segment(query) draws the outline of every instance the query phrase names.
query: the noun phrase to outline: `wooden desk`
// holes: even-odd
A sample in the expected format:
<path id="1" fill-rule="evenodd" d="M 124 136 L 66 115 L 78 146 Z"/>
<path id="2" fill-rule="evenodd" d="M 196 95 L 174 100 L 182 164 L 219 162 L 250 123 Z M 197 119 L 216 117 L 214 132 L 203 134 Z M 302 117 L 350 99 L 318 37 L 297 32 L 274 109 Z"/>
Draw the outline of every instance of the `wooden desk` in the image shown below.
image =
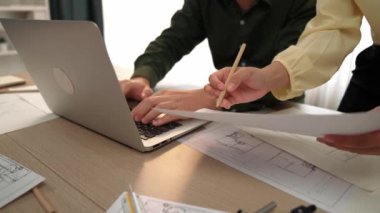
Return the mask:
<path id="1" fill-rule="evenodd" d="M 3 135 L 0 142 L 0 152 L 5 154 L 32 169 L 47 178 L 41 188 L 59 212 L 92 212 L 103 211 L 109 208 L 122 191 L 126 190 L 128 184 L 132 184 L 137 193 L 154 197 L 233 212 L 241 208 L 252 212 L 274 199 L 278 205 L 274 212 L 288 212 L 292 208 L 305 203 L 305 202 L 240 172 L 185 145 L 174 142 L 150 153 L 140 153 L 89 130 L 61 118 L 51 121 Z M 40 208 L 30 192 L 2 209 L 6 212 L 20 212 L 26 208 L 31 212 L 40 212 Z"/>
<path id="2" fill-rule="evenodd" d="M 26 81 L 25 84 L 10 86 L 8 87 L 0 88 L 0 94 L 3 93 L 9 93 L 9 88 L 17 88 L 22 87 L 35 85 L 34 82 L 31 77 L 29 73 L 27 72 L 19 72 L 21 73 L 17 73 L 13 74 L 13 75 L 21 78 L 25 80 Z"/>
<path id="3" fill-rule="evenodd" d="M 67 182 L 45 164 L 37 159 L 30 153 L 6 135 L 0 135 L 0 152 L 5 155 L 15 160 L 36 172 L 44 176 L 47 179 L 43 183 L 39 185 L 40 190 L 44 192 L 45 195 L 59 212 L 102 212 L 103 210 L 94 202 L 72 186 L 71 184 Z M 1 212 L 45 212 L 43 208 L 39 204 L 32 192 L 28 192 L 1 209 Z"/>
<path id="4" fill-rule="evenodd" d="M 258 180 L 242 173 L 185 145 L 174 142 L 150 153 L 140 153 L 130 148 L 61 118 L 0 136 L 0 152 L 21 163 L 45 177 L 46 180 L 40 187 L 58 212 L 103 212 L 108 209 L 118 196 L 127 189 L 128 184 L 132 184 L 135 191 L 141 194 L 184 203 L 233 212 L 240 208 L 249 211 L 253 211 L 273 200 L 277 202 L 277 206 L 274 212 L 286 212 L 299 205 L 307 205 L 305 202 Z M 2 209 L 1 212 L 44 212 L 32 193 L 27 193 Z M 28 84 L 33 84 L 30 77 L 26 72 L 19 75 L 28 80 Z"/>

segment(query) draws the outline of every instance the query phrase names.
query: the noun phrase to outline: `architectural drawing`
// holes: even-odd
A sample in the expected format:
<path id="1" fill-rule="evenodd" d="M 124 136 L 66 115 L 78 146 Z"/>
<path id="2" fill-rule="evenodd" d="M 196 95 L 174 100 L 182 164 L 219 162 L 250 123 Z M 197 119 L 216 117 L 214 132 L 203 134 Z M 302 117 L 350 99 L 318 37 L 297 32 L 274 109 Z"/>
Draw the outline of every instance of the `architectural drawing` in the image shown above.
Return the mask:
<path id="1" fill-rule="evenodd" d="M 40 183 L 45 180 L 45 178 L 35 173 L 29 169 L 5 156 L 0 154 L 0 208 L 1 208 L 8 203 L 20 196 L 34 187 Z"/>
<path id="2" fill-rule="evenodd" d="M 148 212 L 167 213 L 182 213 L 193 212 L 191 208 L 177 205 L 171 204 L 166 202 L 158 201 L 159 200 L 146 199 L 143 204 L 144 205 L 144 209 Z"/>
<path id="3" fill-rule="evenodd" d="M 233 126 L 222 124 L 210 124 L 206 129 L 191 137 L 187 137 L 185 141 L 182 142 L 208 155 L 247 174 L 283 190 L 320 207 L 328 211 L 333 210 L 335 206 L 339 203 L 346 193 L 353 185 L 333 176 L 309 163 L 302 160 L 256 137 Z"/>
<path id="4" fill-rule="evenodd" d="M 275 165 L 284 170 L 297 176 L 307 178 L 307 176 L 311 174 L 316 168 L 315 166 L 304 161 L 298 159 L 290 155 L 281 152 L 277 155 L 273 156 L 273 158 L 267 162 L 271 164 Z"/>
<path id="5" fill-rule="evenodd" d="M 359 154 L 351 153 L 335 149 L 333 149 L 327 154 L 333 156 L 333 158 L 334 158 L 341 161 L 346 162 L 351 160 L 357 157 L 358 155 Z"/>
<path id="6" fill-rule="evenodd" d="M 216 139 L 216 141 L 227 148 L 229 148 L 228 152 L 239 152 L 239 154 L 246 154 L 253 150 L 261 145 L 265 145 L 265 141 L 262 140 L 246 132 L 239 130 L 237 130 L 220 138 Z M 283 169 L 300 176 L 305 177 L 313 171 L 316 167 L 308 163 L 298 159 L 290 155 L 287 155 L 283 152 L 279 152 L 267 160 L 268 164 L 269 163 Z"/>
<path id="7" fill-rule="evenodd" d="M 368 192 L 377 192 L 380 188 L 380 181 L 379 183 L 380 175 L 380 158 L 368 155 L 361 155 L 337 149 L 317 142 L 315 137 L 305 136 L 279 132 L 250 128 L 241 127 L 241 129 L 260 138 L 267 143 L 272 145 L 298 158 L 317 166 L 319 168 Z"/>
<path id="8" fill-rule="evenodd" d="M 10 184 L 14 182 L 16 182 L 30 173 L 31 171 L 14 161 L 4 156 L 3 155 L 0 159 L 0 190 L 1 190 L 6 187 Z"/>
<path id="9" fill-rule="evenodd" d="M 222 211 L 207 208 L 199 207 L 201 206 L 190 205 L 182 203 L 169 201 L 151 197 L 143 195 L 138 195 L 138 198 L 144 208 L 142 212 L 151 213 L 227 213 Z M 125 203 L 125 192 L 123 192 L 105 213 L 123 213 L 123 206 Z"/>
<path id="10" fill-rule="evenodd" d="M 222 137 L 216 140 L 219 142 L 223 145 L 232 149 L 242 154 L 250 151 L 260 144 L 260 142 L 255 144 L 249 143 L 247 142 L 251 141 L 251 137 L 253 137 L 252 135 L 245 133 L 247 132 L 237 131 L 232 132 L 232 133 Z"/>

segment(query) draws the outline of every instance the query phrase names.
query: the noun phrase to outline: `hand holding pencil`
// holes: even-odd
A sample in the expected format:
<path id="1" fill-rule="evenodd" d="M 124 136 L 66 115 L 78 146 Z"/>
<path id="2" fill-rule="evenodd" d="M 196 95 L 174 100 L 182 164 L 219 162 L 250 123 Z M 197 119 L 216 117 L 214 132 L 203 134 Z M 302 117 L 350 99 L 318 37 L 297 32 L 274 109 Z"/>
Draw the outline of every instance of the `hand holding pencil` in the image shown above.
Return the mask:
<path id="1" fill-rule="evenodd" d="M 273 75 L 272 70 L 266 70 L 266 68 L 261 69 L 254 67 L 240 67 L 236 69 L 245 46 L 245 44 L 243 44 L 237 56 L 232 68 L 226 67 L 221 69 L 210 75 L 209 80 L 209 84 L 204 87 L 205 92 L 213 96 L 218 97 L 217 102 L 217 107 L 221 107 L 229 109 L 232 105 L 254 101 L 262 97 L 272 89 L 271 84 L 275 84 L 277 75 Z"/>
<path id="2" fill-rule="evenodd" d="M 227 86 L 231 78 L 231 77 L 237 68 L 238 65 L 246 47 L 246 45 L 244 42 L 241 46 L 237 56 L 230 71 L 226 80 L 224 88 L 222 92 L 220 93 L 216 103 L 216 107 L 220 107 L 220 105 L 223 100 L 226 93 Z"/>

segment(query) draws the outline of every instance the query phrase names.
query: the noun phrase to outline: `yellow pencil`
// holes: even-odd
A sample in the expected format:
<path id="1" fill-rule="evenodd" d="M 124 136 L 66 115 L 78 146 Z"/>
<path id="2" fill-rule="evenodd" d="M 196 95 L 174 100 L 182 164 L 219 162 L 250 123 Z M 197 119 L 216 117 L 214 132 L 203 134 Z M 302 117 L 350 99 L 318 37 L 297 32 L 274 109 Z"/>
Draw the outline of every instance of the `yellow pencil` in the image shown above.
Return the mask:
<path id="1" fill-rule="evenodd" d="M 135 213 L 134 206 L 131 198 L 131 194 L 128 192 L 126 192 L 126 200 L 128 203 L 129 209 L 131 213 Z"/>

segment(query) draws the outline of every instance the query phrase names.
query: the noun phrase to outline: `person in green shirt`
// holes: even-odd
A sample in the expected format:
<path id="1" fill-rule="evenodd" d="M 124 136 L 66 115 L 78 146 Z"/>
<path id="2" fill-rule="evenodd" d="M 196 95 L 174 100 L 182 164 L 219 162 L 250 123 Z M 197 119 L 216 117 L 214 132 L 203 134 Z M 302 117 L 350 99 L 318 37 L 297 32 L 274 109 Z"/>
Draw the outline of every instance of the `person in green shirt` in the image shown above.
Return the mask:
<path id="1" fill-rule="evenodd" d="M 121 81 L 120 85 L 125 97 L 141 101 L 132 111 L 132 115 L 135 121 L 146 123 L 151 122 L 155 125 L 161 125 L 180 118 L 168 115 L 160 116 L 157 111 L 151 110 L 155 107 L 186 110 L 196 110 L 202 108 L 208 108 L 215 109 L 216 98 L 205 93 L 203 88 L 192 90 L 173 90 L 159 91 L 153 94 L 153 88 L 183 56 L 191 52 L 198 44 L 207 38 L 215 69 L 231 66 L 242 43 L 246 43 L 247 47 L 240 61 L 239 67 L 249 66 L 262 67 L 270 64 L 275 55 L 291 45 L 296 43 L 306 24 L 315 14 L 316 0 L 185 0 L 182 9 L 173 14 L 170 27 L 166 29 L 153 41 L 149 44 L 144 53 L 136 59 L 134 73 L 130 80 Z M 260 109 L 280 102 L 269 94 L 251 103 L 234 106 L 235 111 Z M 197 72 L 199 68 L 193 70 Z"/>

